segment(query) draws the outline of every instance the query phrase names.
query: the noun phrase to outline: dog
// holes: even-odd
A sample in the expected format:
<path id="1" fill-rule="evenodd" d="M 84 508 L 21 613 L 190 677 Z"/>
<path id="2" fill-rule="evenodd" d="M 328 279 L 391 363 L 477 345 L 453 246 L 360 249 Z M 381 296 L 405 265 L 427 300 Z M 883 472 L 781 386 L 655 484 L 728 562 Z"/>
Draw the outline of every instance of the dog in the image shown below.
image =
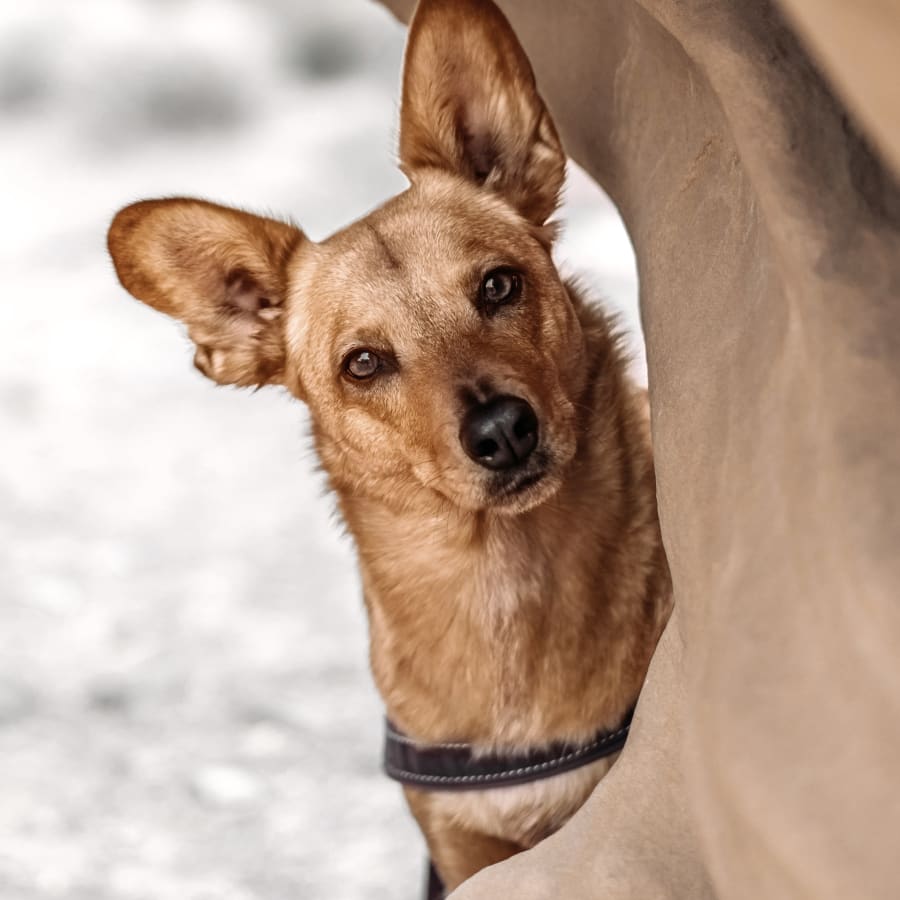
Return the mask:
<path id="1" fill-rule="evenodd" d="M 612 765 L 614 752 L 566 770 L 569 761 L 599 734 L 622 735 L 671 604 L 671 585 L 658 522 L 645 393 L 630 381 L 614 324 L 558 274 L 551 255 L 566 156 L 525 54 L 505 17 L 490 0 L 421 0 L 410 27 L 403 74 L 398 157 L 409 189 L 319 244 L 293 225 L 195 199 L 142 200 L 118 212 L 109 230 L 108 245 L 120 281 L 133 296 L 187 324 L 199 370 L 217 383 L 246 386 L 281 385 L 310 408 L 313 443 L 357 550 L 371 634 L 371 666 L 388 715 L 394 748 L 450 753 L 461 745 L 476 767 L 493 753 L 528 760 L 550 748 L 563 748 L 548 763 L 516 766 L 514 774 L 535 770 L 553 776 L 518 784 L 471 775 L 451 786 L 486 788 L 442 790 L 439 776 L 399 777 L 443 888 L 451 890 L 482 868 L 532 846 L 565 824 Z"/>

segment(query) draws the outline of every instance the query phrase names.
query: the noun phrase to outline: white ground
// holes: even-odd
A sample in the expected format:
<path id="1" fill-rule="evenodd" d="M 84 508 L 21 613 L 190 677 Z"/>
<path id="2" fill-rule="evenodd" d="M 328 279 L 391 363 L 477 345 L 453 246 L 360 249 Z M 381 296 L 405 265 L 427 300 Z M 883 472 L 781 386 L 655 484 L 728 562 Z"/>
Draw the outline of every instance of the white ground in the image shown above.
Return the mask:
<path id="1" fill-rule="evenodd" d="M 0 616 L 0 899 L 5 900 L 252 900 L 418 897 L 424 850 L 395 786 L 379 774 L 381 709 L 367 673 L 365 628 L 350 543 L 340 535 L 308 449 L 304 410 L 278 393 L 215 389 L 192 369 L 188 342 L 174 325 L 127 297 L 117 284 L 104 249 L 104 229 L 116 208 L 142 196 L 191 194 L 295 217 L 315 239 L 366 211 L 404 185 L 392 164 L 396 93 L 404 32 L 380 8 L 363 0 L 195 0 L 39 0 L 0 7 Z M 568 205 L 569 230 L 560 254 L 635 324 L 633 263 L 627 239 L 609 203 L 577 172 Z"/>

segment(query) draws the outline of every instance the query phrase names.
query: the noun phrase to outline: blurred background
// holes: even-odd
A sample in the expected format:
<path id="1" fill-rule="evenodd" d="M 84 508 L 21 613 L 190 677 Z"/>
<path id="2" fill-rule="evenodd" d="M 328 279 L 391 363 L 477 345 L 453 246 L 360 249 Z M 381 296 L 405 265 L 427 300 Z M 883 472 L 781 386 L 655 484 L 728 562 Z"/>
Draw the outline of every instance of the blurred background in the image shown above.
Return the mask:
<path id="1" fill-rule="evenodd" d="M 189 194 L 295 219 L 318 240 L 405 187 L 393 159 L 404 29 L 371 0 L 36 0 L 0 5 L 0 270 L 6 280 L 0 303 L 0 894 L 4 900 L 279 900 L 283 898 L 419 898 L 425 851 L 396 786 L 380 775 L 381 707 L 368 673 L 366 631 L 351 542 L 343 535 L 309 449 L 304 408 L 272 388 L 255 393 L 215 387 L 191 368 L 192 348 L 177 326 L 126 296 L 105 253 L 105 228 L 118 207 L 145 196 Z M 643 379 L 633 256 L 616 212 L 585 175 L 572 169 L 558 260 L 622 316 Z"/>

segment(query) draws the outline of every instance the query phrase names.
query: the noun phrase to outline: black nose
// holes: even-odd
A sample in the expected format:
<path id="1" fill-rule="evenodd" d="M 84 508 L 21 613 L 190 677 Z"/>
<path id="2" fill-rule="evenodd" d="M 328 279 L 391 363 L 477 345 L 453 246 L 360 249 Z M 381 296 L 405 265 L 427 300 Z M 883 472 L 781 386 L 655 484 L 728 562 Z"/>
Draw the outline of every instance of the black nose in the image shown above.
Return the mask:
<path id="1" fill-rule="evenodd" d="M 532 407 L 523 399 L 511 396 L 498 396 L 469 410 L 463 420 L 460 431 L 460 441 L 466 453 L 472 460 L 489 469 L 500 470 L 512 468 L 527 459 L 538 443 L 538 419 Z"/>

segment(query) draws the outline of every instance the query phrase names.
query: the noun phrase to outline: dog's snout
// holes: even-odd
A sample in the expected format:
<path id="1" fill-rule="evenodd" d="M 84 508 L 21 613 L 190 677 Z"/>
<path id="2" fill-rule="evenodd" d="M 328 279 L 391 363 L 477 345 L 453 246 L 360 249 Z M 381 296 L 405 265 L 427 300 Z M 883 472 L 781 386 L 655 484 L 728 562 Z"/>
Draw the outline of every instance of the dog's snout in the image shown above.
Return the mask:
<path id="1" fill-rule="evenodd" d="M 472 407 L 465 415 L 460 430 L 460 442 L 469 457 L 480 465 L 493 470 L 509 469 L 522 463 L 528 458 L 538 444 L 538 419 L 532 407 L 524 399 L 512 396 L 498 396 L 486 402 Z"/>

